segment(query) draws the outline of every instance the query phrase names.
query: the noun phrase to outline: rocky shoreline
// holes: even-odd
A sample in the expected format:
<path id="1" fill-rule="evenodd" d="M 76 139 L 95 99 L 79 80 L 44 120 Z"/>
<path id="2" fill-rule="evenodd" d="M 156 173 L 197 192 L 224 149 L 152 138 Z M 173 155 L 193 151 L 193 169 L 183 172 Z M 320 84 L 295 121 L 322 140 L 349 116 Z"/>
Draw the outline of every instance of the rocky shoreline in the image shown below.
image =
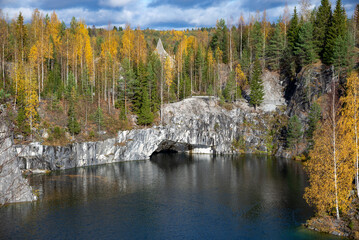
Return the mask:
<path id="1" fill-rule="evenodd" d="M 255 111 L 240 101 L 231 111 L 219 106 L 217 99 L 210 97 L 194 97 L 175 103 L 167 104 L 164 109 L 164 121 L 162 125 L 150 128 L 136 129 L 119 132 L 116 138 L 95 142 L 74 143 L 66 146 L 45 146 L 38 142 L 31 143 L 27 145 L 15 145 L 18 155 L 20 169 L 38 169 L 55 170 L 125 161 L 149 159 L 153 153 L 163 151 L 187 152 L 191 154 L 225 154 L 248 153 L 272 153 L 276 151 L 278 156 L 283 154 L 281 143 L 274 137 L 269 138 L 269 130 L 273 128 L 273 121 L 279 116 L 284 116 L 285 113 L 278 110 L 267 112 L 259 110 Z"/>

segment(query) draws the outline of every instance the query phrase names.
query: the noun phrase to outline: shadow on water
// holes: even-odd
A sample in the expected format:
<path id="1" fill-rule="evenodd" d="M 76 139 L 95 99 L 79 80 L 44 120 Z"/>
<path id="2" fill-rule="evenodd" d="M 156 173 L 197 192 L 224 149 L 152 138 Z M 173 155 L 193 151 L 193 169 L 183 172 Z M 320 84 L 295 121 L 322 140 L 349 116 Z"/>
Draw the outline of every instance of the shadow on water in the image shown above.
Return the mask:
<path id="1" fill-rule="evenodd" d="M 324 235 L 305 230 L 301 226 L 314 212 L 308 207 L 302 197 L 307 180 L 301 165 L 293 161 L 258 155 L 225 156 L 195 155 L 161 153 L 152 156 L 150 161 L 141 161 L 125 162 L 60 171 L 45 175 L 35 175 L 30 178 L 31 185 L 38 190 L 40 197 L 39 202 L 10 205 L 0 210 L 0 239 L 74 239 L 201 239 L 338 239 L 328 235 Z"/>

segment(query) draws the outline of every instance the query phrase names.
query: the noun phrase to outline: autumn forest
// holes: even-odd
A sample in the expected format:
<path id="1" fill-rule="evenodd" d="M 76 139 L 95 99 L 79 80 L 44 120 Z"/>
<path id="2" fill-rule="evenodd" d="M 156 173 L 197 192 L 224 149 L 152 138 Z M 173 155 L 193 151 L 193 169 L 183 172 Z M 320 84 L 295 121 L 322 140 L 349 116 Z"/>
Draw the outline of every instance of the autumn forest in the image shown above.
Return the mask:
<path id="1" fill-rule="evenodd" d="M 310 186 L 306 188 L 305 199 L 316 208 L 320 216 L 329 215 L 338 219 L 352 208 L 353 199 L 359 200 L 359 151 L 358 147 L 359 101 L 358 51 L 359 43 L 359 4 L 355 9 L 353 16 L 348 16 L 341 1 L 337 0 L 333 7 L 328 0 L 324 0 L 312 10 L 305 0 L 290 12 L 287 6 L 276 22 L 270 22 L 265 11 L 253 15 L 239 14 L 235 20 L 218 19 L 215 27 L 180 30 L 152 30 L 126 24 L 123 28 L 109 24 L 105 29 L 89 26 L 80 18 L 73 17 L 69 26 L 60 20 L 55 11 L 47 16 L 35 8 L 30 22 L 25 22 L 22 13 L 12 20 L 0 13 L 0 103 L 6 105 L 14 124 L 15 140 L 21 143 L 40 141 L 50 145 L 62 145 L 75 141 L 92 141 L 113 136 L 121 129 L 143 128 L 162 123 L 162 109 L 164 104 L 176 102 L 192 96 L 216 96 L 221 105 L 227 107 L 237 101 L 247 102 L 255 112 L 262 102 L 264 94 L 262 74 L 267 71 L 278 73 L 285 86 L 287 101 L 297 85 L 298 75 L 307 66 L 319 65 L 331 72 L 331 88 L 317 101 L 309 101 L 310 109 L 306 120 L 290 113 L 283 134 L 288 148 L 297 153 L 299 144 L 305 142 L 305 167 L 308 173 Z M 48 136 L 43 140 L 43 129 L 49 129 Z"/>

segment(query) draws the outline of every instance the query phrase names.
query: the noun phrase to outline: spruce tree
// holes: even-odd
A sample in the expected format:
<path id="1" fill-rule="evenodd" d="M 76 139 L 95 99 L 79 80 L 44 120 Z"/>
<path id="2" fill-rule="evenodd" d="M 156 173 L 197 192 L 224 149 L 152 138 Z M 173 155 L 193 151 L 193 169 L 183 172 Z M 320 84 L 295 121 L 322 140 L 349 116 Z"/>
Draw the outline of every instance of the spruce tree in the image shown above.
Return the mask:
<path id="1" fill-rule="evenodd" d="M 287 35 L 288 47 L 293 51 L 298 38 L 299 25 L 299 21 L 296 9 L 296 6 L 294 9 L 294 13 L 292 19 L 291 19 Z"/>
<path id="2" fill-rule="evenodd" d="M 259 105 L 263 102 L 264 95 L 263 84 L 261 77 L 262 73 L 262 69 L 259 61 L 258 58 L 255 61 L 254 65 L 254 69 L 250 83 L 250 104 L 253 105 L 255 109 Z"/>
<path id="3" fill-rule="evenodd" d="M 290 119 L 288 125 L 287 130 L 288 128 L 287 139 L 287 144 L 289 148 L 291 148 L 295 147 L 296 151 L 295 153 L 297 154 L 298 150 L 298 145 L 300 141 L 303 134 L 302 130 L 302 126 L 300 121 L 297 115 L 293 115 Z"/>
<path id="4" fill-rule="evenodd" d="M 297 59 L 299 67 L 303 67 L 305 65 L 312 63 L 315 59 L 315 52 L 313 40 L 313 27 L 311 23 L 310 22 L 306 22 L 301 25 L 301 26 L 298 33 L 298 38 L 295 44 L 294 49 L 294 53 Z"/>
<path id="5" fill-rule="evenodd" d="M 72 135 L 80 133 L 81 129 L 80 125 L 77 120 L 76 115 L 74 104 L 76 96 L 76 92 L 75 87 L 73 87 L 71 92 L 69 102 L 70 100 L 70 104 L 68 112 L 68 121 L 67 126 L 69 131 Z"/>
<path id="6" fill-rule="evenodd" d="M 140 109 L 140 112 L 138 116 L 138 124 L 143 125 L 150 125 L 153 121 L 154 117 L 150 107 L 150 100 L 146 89 L 143 89 L 143 92 L 142 105 Z"/>
<path id="7" fill-rule="evenodd" d="M 317 126 L 318 123 L 321 117 L 321 108 L 319 104 L 315 102 L 311 105 L 308 118 L 308 128 L 306 132 L 307 137 L 310 143 L 312 143 L 314 131 L 316 130 Z"/>
<path id="8" fill-rule="evenodd" d="M 329 1 L 330 0 L 321 0 L 321 4 L 318 8 L 318 10 L 316 13 L 313 29 L 314 29 L 313 33 L 314 43 L 316 47 L 316 53 L 322 58 L 325 45 L 326 36 L 329 28 L 329 25 L 331 17 L 331 5 Z"/>
<path id="9" fill-rule="evenodd" d="M 336 5 L 336 7 L 333 13 L 330 23 L 327 36 L 323 55 L 323 62 L 328 65 L 329 65 L 333 64 L 335 60 L 334 57 L 334 48 L 338 37 L 340 36 L 343 38 L 346 33 L 347 29 L 347 25 L 346 20 L 347 19 L 344 7 L 342 5 L 341 0 L 337 0 Z"/>
<path id="10" fill-rule="evenodd" d="M 251 39 L 252 43 L 251 44 L 253 47 L 253 57 L 256 58 L 261 58 L 263 54 L 263 33 L 262 31 L 260 22 L 256 21 L 253 27 L 251 34 Z"/>
<path id="11" fill-rule="evenodd" d="M 269 69 L 274 70 L 274 71 L 279 70 L 280 66 L 280 60 L 282 56 L 282 52 L 283 52 L 285 46 L 283 33 L 282 33 L 280 24 L 278 23 L 275 28 L 274 33 L 269 42 L 269 45 L 267 49 L 267 55 L 268 59 L 267 62 Z"/>

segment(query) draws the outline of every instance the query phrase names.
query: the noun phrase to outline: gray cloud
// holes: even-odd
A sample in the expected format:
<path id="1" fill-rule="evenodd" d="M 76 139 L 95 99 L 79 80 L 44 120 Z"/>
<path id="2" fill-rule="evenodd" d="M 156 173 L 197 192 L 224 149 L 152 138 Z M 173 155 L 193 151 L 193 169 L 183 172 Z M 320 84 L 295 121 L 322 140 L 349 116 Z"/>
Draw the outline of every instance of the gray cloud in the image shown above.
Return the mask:
<path id="1" fill-rule="evenodd" d="M 241 13 L 248 19 L 249 14 L 255 15 L 257 10 L 262 11 L 266 8 L 268 20 L 274 21 L 283 13 L 285 2 L 278 0 L 226 0 L 222 1 L 206 0 L 199 0 L 194 3 L 188 0 L 163 0 L 165 1 L 153 0 L 151 3 L 150 0 L 91 0 L 87 1 L 83 0 L 60 0 L 56 1 L 50 0 L 24 0 L 20 1 L 6 0 L 0 0 L 4 12 L 8 14 L 9 18 L 15 18 L 21 10 L 26 21 L 30 21 L 32 12 L 34 8 L 38 8 L 45 13 L 50 13 L 55 9 L 60 19 L 69 24 L 73 16 L 86 21 L 87 25 L 105 26 L 109 23 L 118 26 L 124 26 L 125 23 L 130 23 L 133 27 L 140 26 L 143 28 L 167 29 L 176 28 L 207 27 L 215 25 L 217 19 L 222 18 L 226 20 L 232 19 L 232 24 L 236 23 Z M 344 3 L 347 8 L 348 15 L 352 14 L 356 1 L 354 0 L 345 0 Z M 291 12 L 298 1 L 296 0 L 288 0 L 288 5 Z M 320 4 L 320 0 L 313 0 L 312 4 L 316 5 Z"/>

